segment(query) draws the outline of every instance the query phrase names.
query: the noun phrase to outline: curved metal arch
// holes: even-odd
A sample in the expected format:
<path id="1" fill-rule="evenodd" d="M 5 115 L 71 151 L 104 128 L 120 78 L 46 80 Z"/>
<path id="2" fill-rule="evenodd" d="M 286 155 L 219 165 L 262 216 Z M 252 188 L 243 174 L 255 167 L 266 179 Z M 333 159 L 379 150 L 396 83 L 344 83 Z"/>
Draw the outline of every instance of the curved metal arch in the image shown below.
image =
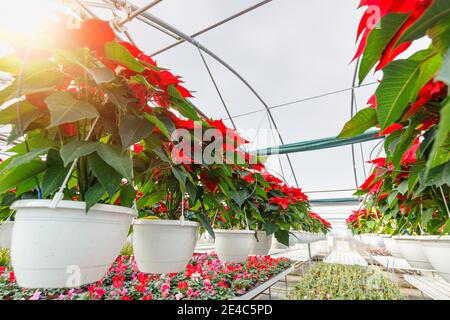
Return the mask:
<path id="1" fill-rule="evenodd" d="M 282 145 L 285 145 L 284 140 L 280 132 L 269 106 L 256 90 L 255 90 L 245 78 L 225 61 L 209 49 L 193 38 L 180 30 L 159 18 L 147 12 L 142 12 L 140 16 L 167 30 L 171 33 L 190 43 L 207 54 L 226 68 L 238 78 L 255 96 L 261 103 L 265 108 L 268 115 L 274 127 L 277 132 L 279 138 Z M 289 156 L 290 155 L 286 155 L 290 169 L 296 184 L 298 188 L 299 186 L 298 180 L 293 167 L 292 162 Z M 139 9 L 139 7 L 127 1 L 130 8 L 135 11 Z M 89 5 L 95 5 L 95 3 L 89 3 Z M 115 6 L 110 5 L 110 9 Z"/>

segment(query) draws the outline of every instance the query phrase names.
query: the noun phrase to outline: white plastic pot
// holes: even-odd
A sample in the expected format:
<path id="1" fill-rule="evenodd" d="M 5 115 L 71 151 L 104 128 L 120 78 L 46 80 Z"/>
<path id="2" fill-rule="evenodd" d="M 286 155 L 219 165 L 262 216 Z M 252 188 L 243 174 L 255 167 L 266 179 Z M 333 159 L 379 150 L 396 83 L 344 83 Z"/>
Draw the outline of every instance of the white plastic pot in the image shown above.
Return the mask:
<path id="1" fill-rule="evenodd" d="M 450 236 L 420 236 L 422 237 L 417 237 L 420 242 L 424 252 L 429 261 L 434 269 L 438 271 L 443 278 L 450 283 Z"/>
<path id="2" fill-rule="evenodd" d="M 11 246 L 12 234 L 14 225 L 14 221 L 3 221 L 5 222 L 0 222 L 0 248 L 4 248 L 9 249 Z"/>
<path id="3" fill-rule="evenodd" d="M 254 245 L 251 253 L 253 255 L 266 256 L 270 252 L 272 244 L 273 235 L 268 236 L 265 231 L 257 231 L 257 240 L 255 237 L 254 241 Z"/>
<path id="4" fill-rule="evenodd" d="M 16 212 L 11 248 L 11 261 L 19 287 L 29 288 L 53 288 L 74 287 L 98 281 L 103 277 L 118 255 L 127 238 L 128 231 L 135 213 L 133 209 L 117 206 L 102 204 L 96 204 L 86 214 L 84 202 L 68 201 L 60 201 L 55 209 L 48 208 L 52 200 L 22 200 L 14 202 L 11 206 Z"/>
<path id="5" fill-rule="evenodd" d="M 403 255 L 401 253 L 400 249 L 397 244 L 396 241 L 392 236 L 388 235 L 382 235 L 381 238 L 382 238 L 385 245 L 385 246 L 391 255 L 393 257 L 402 259 L 403 257 Z"/>
<path id="6" fill-rule="evenodd" d="M 296 231 L 290 231 L 289 238 L 289 246 L 292 247 L 299 243 L 300 239 L 299 240 L 300 232 Z"/>
<path id="7" fill-rule="evenodd" d="M 394 238 L 397 245 L 402 255 L 412 267 L 420 269 L 432 270 L 433 268 L 424 252 L 420 241 L 413 236 L 396 236 Z"/>
<path id="8" fill-rule="evenodd" d="M 133 223 L 133 250 L 138 269 L 142 272 L 158 274 L 169 273 L 177 273 L 183 271 L 192 257 L 195 247 L 198 235 L 198 230 L 199 224 L 196 222 L 185 221 L 182 225 L 179 220 L 135 220 Z"/>
<path id="9" fill-rule="evenodd" d="M 298 243 L 301 244 L 305 244 L 311 242 L 310 239 L 310 234 L 307 232 L 301 231 L 303 232 L 299 232 L 298 237 L 299 238 Z"/>
<path id="10" fill-rule="evenodd" d="M 362 234 L 361 237 L 362 241 L 370 248 L 382 248 L 384 247 L 384 243 L 382 238 L 376 234 Z"/>
<path id="11" fill-rule="evenodd" d="M 254 244 L 254 235 L 255 231 L 247 230 L 223 230 L 215 229 L 215 242 L 214 246 L 220 260 L 228 262 L 233 262 L 242 263 L 246 262 L 248 256 L 251 252 Z"/>

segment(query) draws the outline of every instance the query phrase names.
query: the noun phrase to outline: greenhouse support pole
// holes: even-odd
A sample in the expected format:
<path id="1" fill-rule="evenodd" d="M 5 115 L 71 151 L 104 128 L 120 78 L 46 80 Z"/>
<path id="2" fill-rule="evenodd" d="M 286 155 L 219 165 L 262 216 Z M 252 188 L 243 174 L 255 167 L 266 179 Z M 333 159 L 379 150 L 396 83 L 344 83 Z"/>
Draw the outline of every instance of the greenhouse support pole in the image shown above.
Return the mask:
<path id="1" fill-rule="evenodd" d="M 311 244 L 312 243 L 308 242 L 308 263 L 310 268 L 312 264 L 312 257 L 311 248 Z"/>

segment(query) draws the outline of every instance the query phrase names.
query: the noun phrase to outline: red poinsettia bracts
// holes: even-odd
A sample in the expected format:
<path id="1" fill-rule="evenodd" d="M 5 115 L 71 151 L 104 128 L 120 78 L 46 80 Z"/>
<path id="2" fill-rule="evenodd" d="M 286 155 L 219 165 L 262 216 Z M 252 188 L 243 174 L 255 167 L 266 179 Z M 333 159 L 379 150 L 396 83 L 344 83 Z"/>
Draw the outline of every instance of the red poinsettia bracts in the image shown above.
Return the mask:
<path id="1" fill-rule="evenodd" d="M 331 228 L 331 224 L 326 220 L 324 219 L 319 215 L 313 212 L 309 212 L 308 215 L 312 219 L 320 221 L 327 229 L 329 229 Z"/>
<path id="2" fill-rule="evenodd" d="M 283 209 L 287 209 L 291 203 L 292 202 L 288 199 L 287 199 L 280 197 L 273 197 L 269 199 L 269 203 L 275 205 L 279 206 Z"/>
<path id="3" fill-rule="evenodd" d="M 408 42 L 399 44 L 397 43 L 401 36 L 413 23 L 419 19 L 432 2 L 432 0 L 361 0 L 360 7 L 368 7 L 359 24 L 357 35 L 357 40 L 360 39 L 359 46 L 355 55 L 354 59 L 358 58 L 363 52 L 367 44 L 367 39 L 370 33 L 384 16 L 391 13 L 400 13 L 409 14 L 409 16 L 400 29 L 395 35 L 383 52 L 382 56 L 376 69 L 380 70 L 399 55 L 410 47 L 411 42 Z"/>

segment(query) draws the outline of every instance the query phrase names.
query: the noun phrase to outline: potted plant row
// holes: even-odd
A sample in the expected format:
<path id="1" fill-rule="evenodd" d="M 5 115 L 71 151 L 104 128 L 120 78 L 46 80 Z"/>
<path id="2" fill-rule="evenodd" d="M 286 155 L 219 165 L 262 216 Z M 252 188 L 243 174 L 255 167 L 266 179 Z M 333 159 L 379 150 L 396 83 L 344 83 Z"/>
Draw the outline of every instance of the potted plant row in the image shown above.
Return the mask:
<path id="1" fill-rule="evenodd" d="M 370 160 L 374 168 L 368 179 L 355 194 L 367 196 L 364 204 L 366 212 L 377 212 L 377 215 L 355 214 L 347 222 L 357 233 L 369 231 L 385 234 L 384 241 L 393 255 L 405 258 L 411 266 L 422 269 L 437 269 L 446 280 L 450 282 L 450 224 L 449 199 L 450 183 L 448 176 L 450 165 L 449 138 L 450 100 L 448 96 L 448 86 L 450 82 L 447 71 L 449 62 L 449 39 L 442 36 L 449 31 L 437 32 L 444 21 L 448 20 L 448 15 L 442 14 L 449 4 L 445 1 L 435 0 L 431 1 L 400 1 L 392 6 L 390 1 L 378 1 L 382 14 L 376 28 L 366 26 L 370 7 L 361 21 L 360 34 L 362 38 L 357 57 L 361 56 L 359 78 L 361 83 L 373 67 L 383 71 L 383 77 L 374 95 L 368 102 L 370 106 L 358 112 L 345 126 L 339 137 L 350 137 L 364 132 L 372 126 L 380 127 L 380 135 L 385 136 L 384 149 L 386 157 Z M 414 53 L 407 58 L 393 60 L 408 48 L 413 41 L 426 35 L 432 40 L 428 48 Z M 369 1 L 362 5 L 370 5 Z"/>

